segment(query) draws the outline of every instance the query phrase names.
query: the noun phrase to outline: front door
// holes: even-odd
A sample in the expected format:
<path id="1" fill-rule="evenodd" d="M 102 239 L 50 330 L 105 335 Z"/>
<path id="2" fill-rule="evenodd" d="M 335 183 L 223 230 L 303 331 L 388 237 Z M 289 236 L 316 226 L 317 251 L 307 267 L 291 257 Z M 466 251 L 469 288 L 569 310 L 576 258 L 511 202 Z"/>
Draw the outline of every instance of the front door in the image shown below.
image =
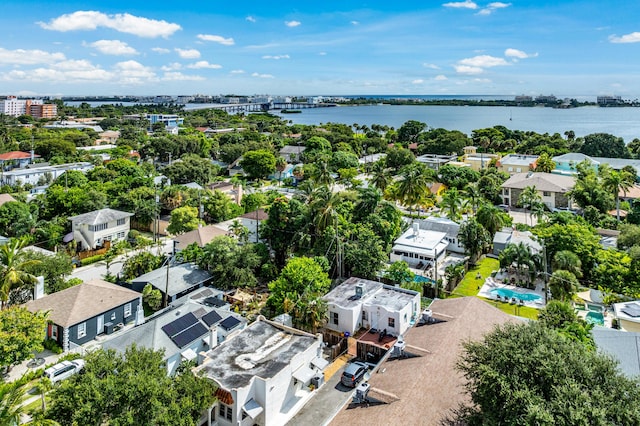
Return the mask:
<path id="1" fill-rule="evenodd" d="M 101 315 L 97 317 L 97 334 L 101 334 L 104 333 L 104 315 Z"/>

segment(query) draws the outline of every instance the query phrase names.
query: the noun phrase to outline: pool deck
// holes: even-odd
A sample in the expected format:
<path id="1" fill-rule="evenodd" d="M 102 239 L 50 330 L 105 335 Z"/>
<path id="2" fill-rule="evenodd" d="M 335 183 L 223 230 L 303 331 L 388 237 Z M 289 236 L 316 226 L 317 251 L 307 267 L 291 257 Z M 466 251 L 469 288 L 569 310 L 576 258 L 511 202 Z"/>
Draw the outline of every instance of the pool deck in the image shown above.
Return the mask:
<path id="1" fill-rule="evenodd" d="M 507 289 L 517 293 L 533 293 L 541 297 L 535 300 L 529 301 L 524 300 L 519 304 L 542 310 L 545 306 L 544 297 L 544 283 L 537 283 L 535 290 L 522 288 L 506 284 L 491 277 L 487 277 L 483 285 L 478 293 L 478 296 L 492 300 L 497 300 L 498 296 L 490 292 L 493 290 L 498 289 Z"/>

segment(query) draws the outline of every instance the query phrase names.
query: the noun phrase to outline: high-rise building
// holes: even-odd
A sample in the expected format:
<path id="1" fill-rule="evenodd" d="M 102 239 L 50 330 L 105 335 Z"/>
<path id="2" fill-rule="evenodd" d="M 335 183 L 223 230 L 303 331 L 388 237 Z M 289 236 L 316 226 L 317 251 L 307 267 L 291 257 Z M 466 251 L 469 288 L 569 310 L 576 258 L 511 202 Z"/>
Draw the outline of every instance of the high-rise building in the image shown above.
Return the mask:
<path id="1" fill-rule="evenodd" d="M 37 118 L 55 118 L 57 115 L 57 106 L 54 104 L 44 104 L 43 100 L 39 99 L 19 99 L 15 96 L 8 96 L 7 99 L 0 101 L 0 114 L 3 114 L 16 117 L 23 115 L 31 115 Z"/>

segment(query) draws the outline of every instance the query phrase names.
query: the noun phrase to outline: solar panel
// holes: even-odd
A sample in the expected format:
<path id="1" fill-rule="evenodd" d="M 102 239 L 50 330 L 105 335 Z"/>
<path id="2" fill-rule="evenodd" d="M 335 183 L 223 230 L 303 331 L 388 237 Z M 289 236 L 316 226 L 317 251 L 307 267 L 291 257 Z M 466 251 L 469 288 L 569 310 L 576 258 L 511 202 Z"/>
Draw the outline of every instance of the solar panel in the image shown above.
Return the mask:
<path id="1" fill-rule="evenodd" d="M 201 319 L 210 327 L 214 324 L 220 321 L 222 318 L 216 311 L 212 311 L 204 315 Z"/>
<path id="2" fill-rule="evenodd" d="M 224 328 L 225 330 L 229 330 L 233 328 L 241 322 L 236 317 L 229 316 L 220 323 L 220 326 Z"/>
<path id="3" fill-rule="evenodd" d="M 622 310 L 622 312 L 632 317 L 639 317 L 640 315 L 640 305 L 639 305 L 635 303 L 633 304 L 629 304 L 625 306 Z"/>
<path id="4" fill-rule="evenodd" d="M 224 306 L 227 302 L 219 298 L 215 297 L 207 297 L 204 301 L 204 303 L 210 306 L 219 307 L 220 307 Z"/>
<path id="5" fill-rule="evenodd" d="M 192 326 L 198 322 L 197 318 L 191 313 L 189 313 L 172 322 L 165 325 L 161 328 L 167 335 L 171 338 L 177 334 Z"/>
<path id="6" fill-rule="evenodd" d="M 198 322 L 194 325 L 180 333 L 172 337 L 171 339 L 178 347 L 182 348 L 207 333 L 208 329 L 202 324 Z"/>

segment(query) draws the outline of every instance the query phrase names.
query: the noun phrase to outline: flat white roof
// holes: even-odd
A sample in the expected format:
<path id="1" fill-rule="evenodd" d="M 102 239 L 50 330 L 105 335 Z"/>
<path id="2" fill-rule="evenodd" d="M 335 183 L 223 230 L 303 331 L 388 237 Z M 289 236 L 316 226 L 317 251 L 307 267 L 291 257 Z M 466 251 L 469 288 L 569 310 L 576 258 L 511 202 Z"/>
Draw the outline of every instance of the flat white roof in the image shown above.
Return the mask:
<path id="1" fill-rule="evenodd" d="M 394 246 L 399 245 L 425 250 L 435 250 L 442 241 L 446 238 L 447 234 L 443 232 L 434 231 L 419 229 L 417 233 L 411 228 L 409 228 L 395 241 Z"/>

